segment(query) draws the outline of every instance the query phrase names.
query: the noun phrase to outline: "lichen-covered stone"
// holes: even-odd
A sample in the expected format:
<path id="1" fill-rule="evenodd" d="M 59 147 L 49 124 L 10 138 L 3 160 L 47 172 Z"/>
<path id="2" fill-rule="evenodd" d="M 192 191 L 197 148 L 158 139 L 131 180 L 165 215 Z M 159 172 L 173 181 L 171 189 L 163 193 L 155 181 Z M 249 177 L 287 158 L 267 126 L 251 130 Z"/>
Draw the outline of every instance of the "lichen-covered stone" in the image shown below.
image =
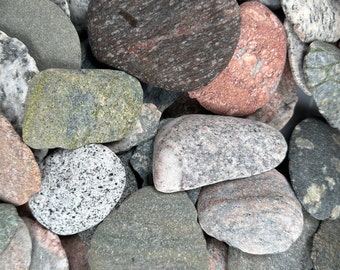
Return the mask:
<path id="1" fill-rule="evenodd" d="M 77 70 L 51 69 L 39 73 L 30 81 L 23 127 L 23 139 L 30 146 L 37 149 L 57 147 L 69 149 L 74 149 L 90 143 L 102 143 L 120 140 L 130 132 L 135 124 L 142 105 L 142 89 L 138 80 L 123 72 L 111 70 Z"/>
<path id="2" fill-rule="evenodd" d="M 20 219 L 17 212 L 15 207 L 13 205 L 4 203 L 0 203 L 0 254 L 4 251 L 11 241 L 19 225 Z"/>

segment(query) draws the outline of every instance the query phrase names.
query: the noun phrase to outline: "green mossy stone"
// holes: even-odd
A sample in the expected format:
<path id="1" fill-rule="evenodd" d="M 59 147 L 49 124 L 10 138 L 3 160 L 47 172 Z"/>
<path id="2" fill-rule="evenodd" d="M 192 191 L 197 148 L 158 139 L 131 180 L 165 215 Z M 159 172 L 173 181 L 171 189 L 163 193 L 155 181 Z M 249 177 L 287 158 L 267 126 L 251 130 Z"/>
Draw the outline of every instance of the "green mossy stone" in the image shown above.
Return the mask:
<path id="1" fill-rule="evenodd" d="M 75 149 L 90 143 L 105 143 L 119 140 L 130 133 L 136 122 L 142 105 L 143 93 L 139 80 L 121 71 L 109 70 L 83 70 L 49 69 L 39 73 L 30 80 L 23 126 L 23 140 L 31 147 L 36 149 L 49 148 L 56 148 Z"/>

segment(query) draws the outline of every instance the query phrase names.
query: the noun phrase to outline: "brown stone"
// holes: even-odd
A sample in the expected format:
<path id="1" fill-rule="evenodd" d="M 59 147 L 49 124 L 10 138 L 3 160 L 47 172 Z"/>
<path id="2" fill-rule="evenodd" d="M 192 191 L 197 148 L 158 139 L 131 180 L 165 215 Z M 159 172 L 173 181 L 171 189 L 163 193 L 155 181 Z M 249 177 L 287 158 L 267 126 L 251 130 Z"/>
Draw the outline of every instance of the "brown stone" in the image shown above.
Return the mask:
<path id="1" fill-rule="evenodd" d="M 0 199 L 4 201 L 9 202 L 15 205 L 21 205 L 27 202 L 32 195 L 39 191 L 41 184 L 40 170 L 32 152 L 28 146 L 22 142 L 21 138 L 15 131 L 10 123 L 4 116 L 0 115 L 0 191 Z"/>
<path id="2" fill-rule="evenodd" d="M 70 269 L 75 270 L 90 270 L 90 267 L 88 263 L 88 248 L 86 244 L 82 241 L 78 234 L 70 236 L 64 236 L 60 238 L 63 247 L 67 255 L 68 260 Z"/>
<path id="3" fill-rule="evenodd" d="M 199 90 L 189 93 L 191 98 L 196 98 L 203 107 L 217 114 L 241 116 L 248 115 L 265 105 L 272 97 L 278 85 L 284 68 L 286 56 L 286 35 L 283 26 L 279 20 L 269 9 L 259 2 L 247 2 L 240 5 L 241 15 L 241 31 L 239 41 L 237 47 L 233 56 L 227 67 L 209 84 Z"/>
<path id="4" fill-rule="evenodd" d="M 208 236 L 207 239 L 207 248 L 209 256 L 209 262 L 210 270 L 218 270 L 227 269 L 227 258 L 228 246 L 224 243 L 214 238 Z"/>

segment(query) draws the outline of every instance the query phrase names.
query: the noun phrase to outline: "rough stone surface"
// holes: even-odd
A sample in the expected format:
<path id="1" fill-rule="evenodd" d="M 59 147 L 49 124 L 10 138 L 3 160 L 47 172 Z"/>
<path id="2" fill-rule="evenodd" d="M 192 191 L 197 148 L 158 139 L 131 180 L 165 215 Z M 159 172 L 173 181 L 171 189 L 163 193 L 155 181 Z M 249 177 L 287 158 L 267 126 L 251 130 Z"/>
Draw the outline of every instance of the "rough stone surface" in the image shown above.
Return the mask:
<path id="1" fill-rule="evenodd" d="M 119 140 L 130 133 L 135 124 L 142 105 L 142 88 L 137 80 L 124 72 L 111 70 L 76 70 L 50 69 L 39 73 L 30 81 L 23 127 L 23 139 L 30 146 L 37 149 L 58 147 L 70 149 L 74 149 L 90 143 L 101 143 Z"/>
<path id="2" fill-rule="evenodd" d="M 32 249 L 31 262 L 30 269 L 47 269 L 64 270 L 68 270 L 69 266 L 66 254 L 61 244 L 59 237 L 55 234 L 48 230 L 44 228 L 37 222 L 29 218 L 23 218 L 26 225 L 29 231 L 32 242 Z"/>
<path id="3" fill-rule="evenodd" d="M 152 187 L 145 187 L 133 194 L 122 204 L 118 210 L 114 210 L 98 227 L 91 241 L 91 247 L 89 251 L 89 262 L 91 270 L 122 269 L 153 269 L 157 270 L 170 269 L 208 269 L 208 254 L 206 248 L 206 243 L 202 232 L 197 222 L 197 213 L 192 203 L 184 192 L 170 194 L 166 194 L 158 192 Z"/>
<path id="4" fill-rule="evenodd" d="M 23 143 L 21 138 L 15 131 L 11 125 L 4 116 L 0 115 L 0 191 L 0 200 L 8 202 L 17 205 L 21 205 L 27 202 L 32 195 L 39 191 L 41 184 L 41 179 L 40 170 L 38 165 L 31 150 L 27 145 Z"/>
<path id="5" fill-rule="evenodd" d="M 212 270 L 222 270 L 227 269 L 227 261 L 228 247 L 226 244 L 211 237 L 207 237 L 207 248 L 209 255 L 209 269 Z"/>
<path id="6" fill-rule="evenodd" d="M 46 158 L 41 165 L 42 177 L 42 189 L 29 200 L 29 205 L 35 218 L 43 225 L 54 233 L 61 235 L 67 235 L 74 234 L 87 229 L 101 222 L 111 211 L 121 197 L 125 184 L 125 170 L 118 157 L 109 149 L 103 145 L 92 144 L 73 150 L 58 149 Z"/>
<path id="7" fill-rule="evenodd" d="M 335 219 L 340 217 L 340 159 L 339 155 L 340 149 L 340 131 L 331 127 L 321 120 L 309 118 L 299 123 L 295 128 L 292 134 L 289 145 L 289 171 L 293 188 L 298 198 L 305 209 L 314 217 L 320 220 L 323 220 L 328 218 Z"/>
<path id="8" fill-rule="evenodd" d="M 4 32 L 0 31 L 0 113 L 6 116 L 6 117 L 11 123 L 19 134 L 21 134 L 22 128 L 22 122 L 24 113 L 25 103 L 28 87 L 27 83 L 38 71 L 35 61 L 30 55 L 26 46 L 22 42 L 15 38 L 8 37 Z"/>
<path id="9" fill-rule="evenodd" d="M 75 69 L 80 68 L 81 62 L 81 55 L 79 38 L 75 29 L 67 15 L 55 4 L 48 0 L 2 0 L 0 6 L 0 29 L 8 35 L 12 37 L 16 37 L 26 45 L 31 55 L 35 60 L 39 70 L 51 68 L 62 68 Z"/>
<path id="10" fill-rule="evenodd" d="M 225 116 L 205 115 L 186 115 L 175 119 L 163 127 L 158 133 L 155 140 L 153 159 L 153 178 L 156 189 L 163 192 L 173 192 L 191 189 L 227 180 L 231 180 L 261 173 L 272 169 L 279 165 L 285 156 L 287 148 L 285 140 L 281 133 L 266 124 L 246 119 Z"/>
<path id="11" fill-rule="evenodd" d="M 164 89 L 156 87 L 150 86 L 152 85 L 147 85 L 144 89 L 144 97 L 143 102 L 146 103 L 152 103 L 156 105 L 158 110 L 162 112 L 166 109 L 177 99 L 180 94 L 180 93 L 176 92 L 168 91 Z"/>
<path id="12" fill-rule="evenodd" d="M 241 32 L 237 47 L 231 60 L 228 65 L 211 83 L 197 91 L 191 92 L 189 94 L 191 98 L 196 98 L 204 108 L 217 114 L 242 116 L 251 114 L 264 105 L 269 102 L 279 83 L 284 68 L 286 57 L 286 35 L 283 26 L 278 18 L 265 6 L 258 2 L 253 1 L 244 3 L 240 5 L 241 19 Z"/>
<path id="13" fill-rule="evenodd" d="M 68 260 L 70 269 L 73 270 L 90 270 L 90 267 L 88 263 L 88 248 L 84 242 L 82 241 L 78 235 L 71 235 L 73 236 L 69 236 L 61 237 L 61 242 L 64 249 L 66 253 Z"/>
<path id="14" fill-rule="evenodd" d="M 334 42 L 340 39 L 340 2 L 337 0 L 312 0 L 308 1 L 298 0 L 281 0 L 282 8 L 288 20 L 292 23 L 294 30 L 301 41 L 306 42 L 311 42 L 315 40 L 320 40 L 328 42 Z"/>
<path id="15" fill-rule="evenodd" d="M 87 13 L 88 7 L 90 0 L 68 0 L 69 6 L 70 7 L 71 19 L 73 23 L 78 31 L 85 31 L 87 28 Z"/>
<path id="16" fill-rule="evenodd" d="M 18 216 L 16 209 L 13 205 L 4 203 L 0 203 L 0 235 L 0 254 L 5 250 L 10 243 L 15 234 L 20 222 L 20 218 Z"/>
<path id="17" fill-rule="evenodd" d="M 336 269 L 340 269 L 340 257 L 339 259 L 340 241 L 339 235 L 340 227 L 340 219 L 336 220 L 326 220 L 322 221 L 319 229 L 315 235 L 313 241 L 313 247 L 311 256 L 313 261 L 315 270 Z"/>
<path id="18" fill-rule="evenodd" d="M 107 1 L 90 1 L 88 12 L 88 29 L 90 45 L 94 54 L 99 61 L 132 74 L 145 83 L 169 90 L 184 92 L 194 90 L 206 85 L 224 69 L 233 55 L 239 36 L 240 20 L 239 7 L 236 1 L 232 0 L 224 1 L 218 0 L 213 2 L 204 0 L 192 1 L 187 0 L 183 1 L 152 0 L 137 3 L 133 0 L 127 0 Z"/>
<path id="19" fill-rule="evenodd" d="M 197 206 L 199 222 L 203 230 L 209 235 L 247 253 L 254 254 L 271 254 L 286 251 L 298 238 L 301 234 L 303 227 L 303 216 L 300 204 L 285 177 L 275 170 L 258 175 L 232 181 L 227 181 L 212 185 L 203 188 L 199 196 Z"/>
<path id="20" fill-rule="evenodd" d="M 69 17 L 70 17 L 70 11 L 69 7 L 68 2 L 67 0 L 49 0 L 54 3 L 61 8 L 62 11 Z"/>
<path id="21" fill-rule="evenodd" d="M 318 107 L 319 111 L 325 118 L 331 126 L 340 129 L 340 49 L 333 45 L 319 41 L 315 41 L 310 44 L 308 52 L 304 59 L 304 70 L 308 86 Z"/>

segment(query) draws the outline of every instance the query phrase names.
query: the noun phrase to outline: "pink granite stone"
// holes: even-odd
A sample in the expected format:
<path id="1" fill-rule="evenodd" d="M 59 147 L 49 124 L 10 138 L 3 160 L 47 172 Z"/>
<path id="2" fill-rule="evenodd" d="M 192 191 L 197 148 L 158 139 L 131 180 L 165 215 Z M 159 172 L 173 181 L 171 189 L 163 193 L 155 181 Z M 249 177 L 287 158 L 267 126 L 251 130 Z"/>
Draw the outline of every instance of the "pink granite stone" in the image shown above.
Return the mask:
<path id="1" fill-rule="evenodd" d="M 218 270 L 227 269 L 227 258 L 228 246 L 224 243 L 216 239 L 211 237 L 207 237 L 207 248 L 209 256 L 209 262 L 210 270 Z"/>

